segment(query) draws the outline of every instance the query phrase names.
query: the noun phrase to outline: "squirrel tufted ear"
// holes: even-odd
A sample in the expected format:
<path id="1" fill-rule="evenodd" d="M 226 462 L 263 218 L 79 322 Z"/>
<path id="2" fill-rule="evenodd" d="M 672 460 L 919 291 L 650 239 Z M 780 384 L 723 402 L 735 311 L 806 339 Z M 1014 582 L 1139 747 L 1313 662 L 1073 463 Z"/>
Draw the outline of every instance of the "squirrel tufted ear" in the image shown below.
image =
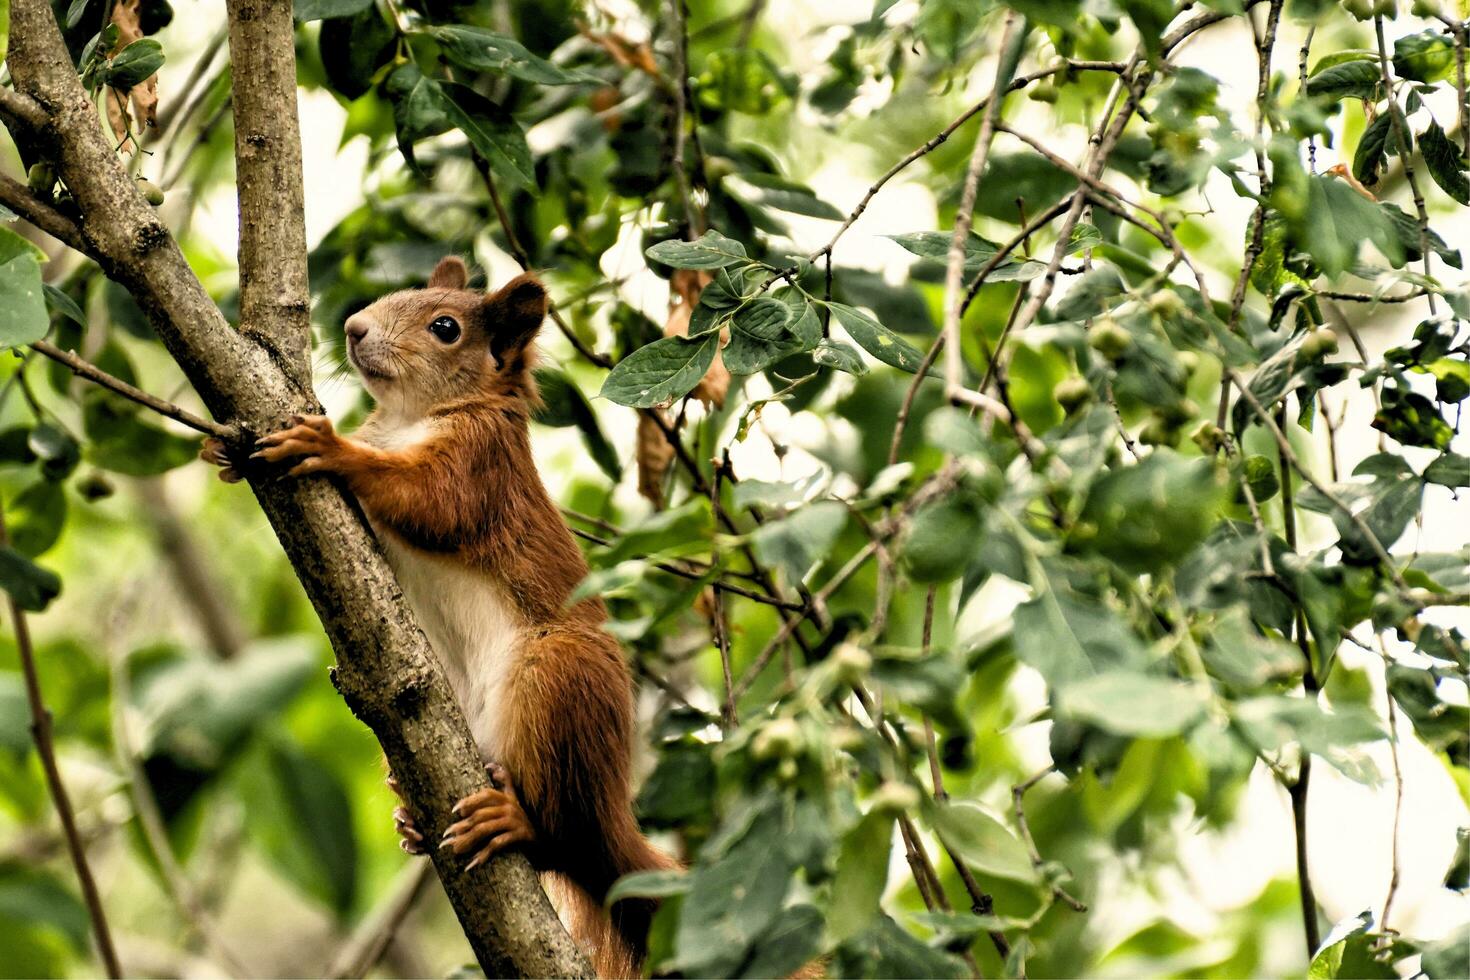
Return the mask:
<path id="1" fill-rule="evenodd" d="M 440 260 L 432 272 L 428 282 L 428 288 L 464 289 L 468 280 L 468 270 L 465 262 L 457 256 L 450 255 Z"/>
<path id="2" fill-rule="evenodd" d="M 534 337 L 547 313 L 549 302 L 545 288 L 532 274 L 522 274 L 488 297 L 485 302 L 486 326 L 490 342 L 490 350 L 498 368 L 504 368 L 506 360 L 517 358 Z"/>

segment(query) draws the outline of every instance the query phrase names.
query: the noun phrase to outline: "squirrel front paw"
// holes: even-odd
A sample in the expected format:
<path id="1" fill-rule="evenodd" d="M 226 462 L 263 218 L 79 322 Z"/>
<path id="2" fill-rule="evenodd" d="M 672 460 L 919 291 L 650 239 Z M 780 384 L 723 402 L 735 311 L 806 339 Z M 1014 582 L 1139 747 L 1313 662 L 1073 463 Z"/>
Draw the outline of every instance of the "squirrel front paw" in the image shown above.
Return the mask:
<path id="1" fill-rule="evenodd" d="M 239 483 L 242 478 L 241 474 L 235 469 L 232 461 L 229 457 L 227 444 L 221 439 L 212 436 L 207 438 L 203 441 L 199 455 L 200 459 L 215 466 L 219 467 L 219 478 L 226 483 Z"/>
<path id="2" fill-rule="evenodd" d="M 454 805 L 451 811 L 462 819 L 448 827 L 439 846 L 452 849 L 455 854 L 462 854 L 475 849 L 474 855 L 466 867 L 468 871 L 486 862 L 492 855 L 509 846 L 535 841 L 535 833 L 507 771 L 496 762 L 485 766 L 493 787 L 469 795 Z"/>
<path id="3" fill-rule="evenodd" d="M 300 461 L 287 472 L 292 476 L 300 476 L 330 470 L 343 442 L 335 433 L 330 419 L 323 416 L 296 416 L 288 419 L 288 428 L 272 433 L 257 440 L 257 451 L 250 457 L 274 463 L 300 457 Z"/>

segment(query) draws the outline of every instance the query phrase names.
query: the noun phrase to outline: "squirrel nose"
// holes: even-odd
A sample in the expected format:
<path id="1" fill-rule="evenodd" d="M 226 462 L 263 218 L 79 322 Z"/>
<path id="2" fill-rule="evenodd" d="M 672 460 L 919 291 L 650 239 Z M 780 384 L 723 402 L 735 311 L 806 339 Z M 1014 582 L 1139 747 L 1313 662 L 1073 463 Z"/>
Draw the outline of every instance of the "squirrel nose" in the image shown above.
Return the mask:
<path id="1" fill-rule="evenodd" d="M 345 324 L 345 332 L 349 343 L 355 344 L 366 336 L 371 326 L 371 320 L 362 313 L 358 313 L 348 318 Z"/>

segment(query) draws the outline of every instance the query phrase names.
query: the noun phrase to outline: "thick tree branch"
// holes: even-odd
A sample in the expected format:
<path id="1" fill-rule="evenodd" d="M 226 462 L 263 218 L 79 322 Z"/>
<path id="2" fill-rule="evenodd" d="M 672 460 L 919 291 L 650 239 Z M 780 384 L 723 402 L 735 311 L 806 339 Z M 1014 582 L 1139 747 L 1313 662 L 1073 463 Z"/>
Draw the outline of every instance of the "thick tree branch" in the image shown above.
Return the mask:
<path id="1" fill-rule="evenodd" d="M 303 356 L 310 342 L 306 246 L 300 134 L 296 102 L 296 75 L 292 5 L 288 0 L 230 0 L 227 4 L 239 213 L 240 305 L 242 329 L 285 356 L 279 361 L 303 392 L 310 389 L 309 359 Z"/>
<path id="2" fill-rule="evenodd" d="M 49 204 L 34 196 L 26 185 L 5 175 L 0 175 L 0 202 L 40 230 L 75 250 L 90 255 L 92 250 L 76 223 L 69 217 Z"/>
<path id="3" fill-rule="evenodd" d="M 20 123 L 34 130 L 42 130 L 49 124 L 49 118 L 42 107 L 29 97 L 12 89 L 0 87 L 0 118 Z"/>
<path id="4" fill-rule="evenodd" d="M 242 275 L 252 299 L 242 303 L 243 329 L 233 329 L 207 295 L 172 239 L 119 162 L 69 59 L 51 10 L 45 0 L 13 0 L 10 66 L 17 88 L 48 111 L 57 135 L 55 164 L 80 208 L 80 232 L 107 274 L 130 290 L 212 414 L 249 436 L 276 429 L 292 414 L 320 410 L 309 387 L 303 233 L 301 207 L 290 5 L 282 0 L 231 5 L 232 29 L 233 52 L 237 75 L 264 74 L 236 91 L 242 192 Z M 443 832 L 453 802 L 488 785 L 482 763 L 459 707 L 358 509 L 324 479 L 292 480 L 246 464 L 242 468 L 305 588 L 338 655 L 334 681 L 356 714 L 371 726 L 408 798 L 415 821 L 428 835 Z M 587 961 L 562 928 L 523 855 L 501 856 L 471 875 L 446 851 L 438 851 L 434 863 L 475 954 L 488 974 L 589 975 Z"/>

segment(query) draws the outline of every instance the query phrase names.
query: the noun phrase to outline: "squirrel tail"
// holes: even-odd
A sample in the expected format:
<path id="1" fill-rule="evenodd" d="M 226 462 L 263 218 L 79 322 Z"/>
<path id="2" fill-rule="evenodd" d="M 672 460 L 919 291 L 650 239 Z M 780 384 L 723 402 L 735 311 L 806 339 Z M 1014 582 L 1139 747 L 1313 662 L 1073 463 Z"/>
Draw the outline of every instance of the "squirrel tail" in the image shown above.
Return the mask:
<path id="1" fill-rule="evenodd" d="M 549 872 L 543 875 L 543 885 L 572 937 L 591 957 L 593 967 L 600 978 L 641 978 L 649 926 L 659 904 L 655 899 L 631 898 L 618 901 L 609 912 L 603 906 L 603 894 L 597 894 L 563 874 Z M 656 848 L 643 836 L 629 812 L 625 824 L 609 835 L 610 856 L 617 877 L 639 871 L 654 870 L 672 870 L 682 867 L 678 861 Z"/>

